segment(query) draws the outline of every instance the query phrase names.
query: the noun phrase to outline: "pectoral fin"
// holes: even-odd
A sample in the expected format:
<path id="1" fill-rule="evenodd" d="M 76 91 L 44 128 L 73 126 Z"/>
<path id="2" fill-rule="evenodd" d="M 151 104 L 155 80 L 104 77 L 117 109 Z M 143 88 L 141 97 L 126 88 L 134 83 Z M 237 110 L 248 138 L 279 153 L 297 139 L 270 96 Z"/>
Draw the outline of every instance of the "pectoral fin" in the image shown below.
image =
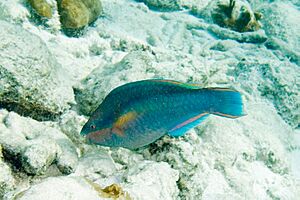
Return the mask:
<path id="1" fill-rule="evenodd" d="M 124 136 L 124 128 L 138 116 L 138 114 L 136 112 L 132 111 L 127 113 L 126 113 L 122 115 L 117 119 L 113 125 L 112 132 L 120 136 Z"/>

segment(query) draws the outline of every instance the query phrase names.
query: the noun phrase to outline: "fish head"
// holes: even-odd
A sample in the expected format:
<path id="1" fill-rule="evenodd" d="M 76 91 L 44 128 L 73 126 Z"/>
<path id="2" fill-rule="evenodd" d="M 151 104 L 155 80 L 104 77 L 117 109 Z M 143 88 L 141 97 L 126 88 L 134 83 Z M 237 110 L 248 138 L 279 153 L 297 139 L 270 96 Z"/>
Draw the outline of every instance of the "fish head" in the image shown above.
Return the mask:
<path id="1" fill-rule="evenodd" d="M 126 144 L 130 145 L 129 137 L 132 132 L 133 131 L 129 128 L 135 125 L 135 120 L 139 115 L 134 111 L 130 111 L 124 113 L 120 115 L 112 115 L 106 118 L 99 118 L 92 116 L 89 120 L 84 126 L 81 131 L 82 135 L 86 136 L 87 143 L 113 147 L 117 147 L 126 145 Z"/>
<path id="2" fill-rule="evenodd" d="M 106 145 L 103 143 L 107 142 L 106 143 L 110 140 L 112 133 L 112 120 L 110 120 L 106 118 L 99 117 L 99 118 L 92 116 L 91 117 L 86 123 L 83 127 L 80 133 L 81 135 L 85 136 L 88 143 L 93 143 L 102 145 Z"/>
<path id="3" fill-rule="evenodd" d="M 106 146 L 111 146 L 111 139 L 112 133 L 111 128 L 104 128 L 102 129 L 88 133 L 86 136 L 86 142 L 90 144 L 96 144 Z"/>
<path id="4" fill-rule="evenodd" d="M 97 126 L 96 124 L 92 123 L 89 123 L 85 124 L 81 131 L 81 135 L 84 135 L 87 143 L 92 144 L 96 144 L 106 146 L 111 146 L 112 142 L 112 134 L 113 136 L 112 128 L 109 126 Z"/>

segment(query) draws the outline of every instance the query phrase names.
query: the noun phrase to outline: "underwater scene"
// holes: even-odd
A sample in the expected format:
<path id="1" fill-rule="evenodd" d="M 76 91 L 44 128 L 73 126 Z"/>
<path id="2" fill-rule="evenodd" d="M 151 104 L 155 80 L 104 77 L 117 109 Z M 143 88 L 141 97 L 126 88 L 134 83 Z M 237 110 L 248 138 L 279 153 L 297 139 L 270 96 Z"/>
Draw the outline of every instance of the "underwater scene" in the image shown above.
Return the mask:
<path id="1" fill-rule="evenodd" d="M 245 200 L 300 200 L 300 0 L 0 0 L 0 199 L 7 200 Z"/>

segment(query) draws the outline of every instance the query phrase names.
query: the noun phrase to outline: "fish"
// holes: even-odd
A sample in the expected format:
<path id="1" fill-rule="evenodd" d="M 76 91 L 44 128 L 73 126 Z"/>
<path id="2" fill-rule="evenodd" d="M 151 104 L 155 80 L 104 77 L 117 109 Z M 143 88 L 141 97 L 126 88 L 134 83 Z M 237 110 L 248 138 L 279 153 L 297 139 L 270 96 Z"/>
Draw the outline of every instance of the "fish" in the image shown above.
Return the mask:
<path id="1" fill-rule="evenodd" d="M 173 137 L 178 137 L 183 136 L 188 130 L 197 126 L 211 114 L 233 119 L 243 116 L 243 105 L 241 93 L 233 89 L 213 87 L 209 88 L 204 88 L 197 84 L 185 83 L 173 80 L 157 79 L 148 79 L 125 84 L 114 89 L 107 95 L 99 106 L 92 114 L 81 130 L 81 135 L 85 136 L 87 143 L 111 147 L 123 147 L 129 149 L 136 149 L 147 145 L 154 142 L 163 136 L 167 134 Z"/>

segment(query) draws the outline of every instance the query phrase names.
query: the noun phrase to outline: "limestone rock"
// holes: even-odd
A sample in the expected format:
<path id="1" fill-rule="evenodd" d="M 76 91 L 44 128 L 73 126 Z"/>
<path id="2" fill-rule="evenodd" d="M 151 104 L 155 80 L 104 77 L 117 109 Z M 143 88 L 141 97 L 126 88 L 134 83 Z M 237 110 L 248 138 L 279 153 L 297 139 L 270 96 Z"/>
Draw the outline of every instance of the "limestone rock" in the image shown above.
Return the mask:
<path id="1" fill-rule="evenodd" d="M 221 39 L 230 39 L 235 40 L 239 42 L 252 43 L 263 43 L 268 39 L 264 31 L 263 30 L 259 30 L 254 32 L 248 32 L 242 33 L 225 28 L 219 26 L 214 24 L 213 24 L 209 26 L 208 26 L 207 30 Z"/>
<path id="2" fill-rule="evenodd" d="M 16 199 L 19 200 L 42 200 L 40 199 L 46 200 L 55 199 L 82 200 L 86 199 L 91 200 L 100 200 L 102 199 L 97 192 L 84 178 L 80 177 L 52 177 L 44 180 L 40 183 L 34 185 L 29 189 L 22 194 L 17 195 Z"/>
<path id="3" fill-rule="evenodd" d="M 94 174 L 95 173 L 99 175 L 101 175 L 101 177 L 108 177 L 112 175 L 117 172 L 116 165 L 111 157 L 107 152 L 99 150 L 93 149 L 93 151 L 87 152 L 80 158 L 78 166 L 75 172 L 76 175 L 81 176 L 90 176 Z"/>
<path id="4" fill-rule="evenodd" d="M 4 21 L 0 21 L 0 33 L 3 37 L 0 41 L 0 58 L 0 107 L 5 107 L 10 110 L 13 110 L 22 114 L 31 116 L 34 118 L 42 120 L 54 118 L 70 107 L 70 103 L 74 102 L 73 91 L 68 76 L 57 62 L 54 56 L 49 51 L 44 42 L 38 37 L 28 32 L 21 27 L 8 23 Z"/>
<path id="5" fill-rule="evenodd" d="M 22 155 L 22 165 L 24 170 L 29 174 L 35 174 L 33 175 L 39 174 L 43 174 L 47 169 L 54 161 L 56 158 L 57 151 L 58 148 L 54 141 L 49 138 L 42 140 L 35 140 L 34 143 L 26 147 Z"/>
<path id="6" fill-rule="evenodd" d="M 164 10 L 179 10 L 180 8 L 180 2 L 181 4 L 180 0 L 138 0 L 143 2 L 150 7 L 154 7 L 155 9 Z"/>
<path id="7" fill-rule="evenodd" d="M 7 164 L 2 161 L 0 161 L 0 199 L 6 193 L 14 189 L 16 182 L 13 176 L 10 168 Z"/>
<path id="8" fill-rule="evenodd" d="M 74 172 L 77 166 L 78 162 L 78 158 L 77 147 L 71 142 L 69 138 L 65 137 L 64 135 L 60 135 L 59 138 L 57 138 L 56 142 L 60 148 L 61 150 L 58 154 L 56 158 L 56 164 L 59 170 L 64 174 L 70 174 Z"/>
<path id="9" fill-rule="evenodd" d="M 251 96 L 255 96 L 255 92 L 259 92 L 261 96 L 271 101 L 277 110 L 284 120 L 294 128 L 299 127 L 300 121 L 300 93 L 299 86 L 300 76 L 295 76 L 295 74 L 299 74 L 300 70 L 299 66 L 286 60 L 281 61 L 277 58 L 270 52 L 264 52 L 262 51 L 257 54 L 257 56 L 263 58 L 263 56 L 268 57 L 268 59 L 260 59 L 259 62 L 256 58 L 247 60 L 242 60 L 238 62 L 234 69 L 230 74 L 234 75 L 237 81 L 241 84 L 243 89 L 247 90 Z M 271 60 L 269 59 L 274 58 Z"/>
<path id="10" fill-rule="evenodd" d="M 0 110 L 0 119 L 2 119 L 2 123 L 0 123 L 0 143 L 3 147 L 5 159 L 11 162 L 19 170 L 24 170 L 26 173 L 35 175 L 44 174 L 50 165 L 55 163 L 62 173 L 68 174 L 74 171 L 77 165 L 78 159 L 76 148 L 69 138 L 65 136 L 62 132 L 46 123 L 40 122 L 20 116 L 15 113 L 11 112 L 10 113 L 4 110 Z"/>
<path id="11" fill-rule="evenodd" d="M 3 20 L 8 21 L 13 23 L 16 22 L 21 22 L 25 21 L 30 17 L 30 13 L 28 9 L 25 5 L 20 3 L 20 1 L 1 1 L 0 6 L 0 11 L 1 9 L 0 16 L 0 20 Z"/>
<path id="12" fill-rule="evenodd" d="M 84 117 L 79 115 L 74 111 L 70 110 L 65 113 L 60 117 L 59 126 L 62 132 L 68 136 L 75 144 L 80 144 L 85 142 L 84 137 L 83 138 L 80 134 L 80 132 L 84 124 L 86 123 L 87 119 Z"/>
<path id="13" fill-rule="evenodd" d="M 77 29 L 83 27 L 96 20 L 102 12 L 102 6 L 100 0 L 58 0 L 58 9 L 60 16 L 62 24 L 64 28 Z"/>
<path id="14" fill-rule="evenodd" d="M 264 23 L 265 31 L 269 38 L 268 42 L 266 45 L 269 49 L 280 50 L 282 54 L 289 58 L 291 61 L 296 63 L 300 66 L 300 25 L 299 27 L 300 19 L 300 13 L 299 9 L 291 3 L 283 2 L 275 2 L 270 4 L 266 4 L 262 9 L 262 13 L 264 14 L 264 18 L 262 20 L 263 25 Z"/>
<path id="15" fill-rule="evenodd" d="M 12 175 L 11 169 L 9 167 L 2 159 L 3 159 L 2 151 L 2 147 L 0 144 L 0 198 L 7 192 L 14 189 L 15 185 L 15 180 L 13 176 Z"/>
<path id="16" fill-rule="evenodd" d="M 164 199 L 169 200 L 175 199 L 178 195 L 178 189 L 176 183 L 178 179 L 178 171 L 171 168 L 168 164 L 163 162 L 159 163 L 147 161 L 142 162 L 128 169 L 127 173 L 125 173 L 125 178 L 126 182 L 124 184 L 124 190 L 129 192 L 130 196 L 134 199 L 147 199 L 146 194 L 151 194 L 151 199 L 156 200 Z"/>
<path id="17" fill-rule="evenodd" d="M 48 0 L 28 0 L 29 3 L 32 7 L 37 13 L 38 15 L 42 17 L 51 18 L 52 16 L 52 11 L 53 13 L 51 5 L 46 1 Z"/>

